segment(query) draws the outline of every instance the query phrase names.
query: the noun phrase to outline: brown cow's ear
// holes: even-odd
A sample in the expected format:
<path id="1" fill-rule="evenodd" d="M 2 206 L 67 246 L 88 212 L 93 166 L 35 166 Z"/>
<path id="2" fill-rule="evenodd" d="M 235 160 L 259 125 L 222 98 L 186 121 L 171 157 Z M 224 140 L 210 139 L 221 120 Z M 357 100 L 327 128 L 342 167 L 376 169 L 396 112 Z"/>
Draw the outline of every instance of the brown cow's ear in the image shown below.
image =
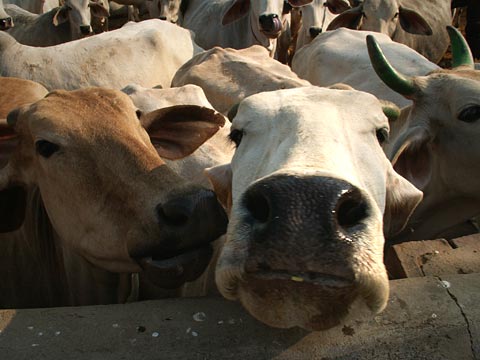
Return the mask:
<path id="1" fill-rule="evenodd" d="M 235 0 L 233 4 L 228 10 L 223 17 L 222 21 L 222 25 L 227 25 L 234 22 L 247 15 L 248 15 L 250 8 L 250 0 Z"/>
<path id="2" fill-rule="evenodd" d="M 430 26 L 426 21 L 421 15 L 414 11 L 400 6 L 399 11 L 399 16 L 400 24 L 403 30 L 409 33 L 419 35 L 432 35 L 433 32 Z"/>
<path id="3" fill-rule="evenodd" d="M 141 116 L 140 121 L 149 134 L 152 141 L 161 157 L 172 160 L 183 158 L 191 154 L 200 146 L 217 132 L 225 124 L 225 120 L 224 116 L 212 109 L 194 105 L 178 105 L 170 107 L 159 109 Z"/>
<path id="4" fill-rule="evenodd" d="M 92 16 L 100 18 L 109 17 L 109 11 L 100 3 L 91 1 L 89 4 L 90 10 L 91 10 L 91 14 Z"/>
<path id="5" fill-rule="evenodd" d="M 204 172 L 207 177 L 211 183 L 216 194 L 217 198 L 222 205 L 226 209 L 228 216 L 231 210 L 232 204 L 232 172 L 230 163 L 222 165 L 205 169 Z"/>
<path id="6" fill-rule="evenodd" d="M 352 8 L 342 13 L 335 18 L 328 26 L 327 30 L 334 30 L 342 27 L 346 27 L 354 30 L 358 30 L 361 26 L 363 17 L 362 10 L 363 12 L 363 6 L 362 5 Z"/>
<path id="7" fill-rule="evenodd" d="M 387 175 L 386 200 L 385 209 L 383 218 L 384 222 L 384 233 L 386 238 L 392 237 L 403 230 L 413 212 L 422 199 L 423 197 L 423 193 L 412 185 L 411 183 L 395 172 L 390 165 Z"/>
<path id="8" fill-rule="evenodd" d="M 311 3 L 314 0 L 288 0 L 288 3 L 293 7 L 300 7 Z"/>
<path id="9" fill-rule="evenodd" d="M 326 4 L 330 12 L 337 15 L 342 13 L 350 9 L 351 9 L 350 3 L 346 0 L 327 0 Z"/>
<path id="10" fill-rule="evenodd" d="M 69 9 L 64 5 L 59 8 L 58 9 L 53 18 L 53 22 L 52 20 L 54 26 L 58 26 L 68 21 L 68 13 Z"/>

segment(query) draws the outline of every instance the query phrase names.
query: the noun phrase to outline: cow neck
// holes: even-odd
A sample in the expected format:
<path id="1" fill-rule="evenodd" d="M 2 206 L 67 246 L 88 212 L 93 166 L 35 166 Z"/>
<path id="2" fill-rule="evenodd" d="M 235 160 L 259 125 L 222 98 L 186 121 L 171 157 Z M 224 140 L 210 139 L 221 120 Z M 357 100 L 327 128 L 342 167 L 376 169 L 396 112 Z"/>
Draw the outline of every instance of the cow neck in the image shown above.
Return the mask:
<path id="1" fill-rule="evenodd" d="M 17 42 L 14 38 L 5 32 L 4 31 L 0 31 L 0 52 L 6 52 L 7 50 L 11 51 L 10 47 L 16 46 L 18 47 L 23 46 Z M 16 55 L 16 52 L 11 53 Z"/>

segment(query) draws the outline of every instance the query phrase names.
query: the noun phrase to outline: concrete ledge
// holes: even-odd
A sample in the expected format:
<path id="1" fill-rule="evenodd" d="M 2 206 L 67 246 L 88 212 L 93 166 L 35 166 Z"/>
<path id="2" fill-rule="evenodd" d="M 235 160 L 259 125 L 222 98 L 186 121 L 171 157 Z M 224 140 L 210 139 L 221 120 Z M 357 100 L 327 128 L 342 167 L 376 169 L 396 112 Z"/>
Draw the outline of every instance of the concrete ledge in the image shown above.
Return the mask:
<path id="1" fill-rule="evenodd" d="M 456 359 L 480 359 L 480 310 L 478 303 L 480 288 L 480 274 L 463 275 L 449 275 L 442 279 L 430 277 L 414 278 L 391 281 L 391 295 L 388 307 L 382 314 L 367 320 L 350 321 L 326 332 L 309 332 L 299 329 L 281 330 L 268 328 L 247 315 L 239 304 L 218 298 L 173 299 L 118 305 L 69 308 L 0 311 L 0 356 L 1 360 L 20 359 L 102 359 L 252 359 Z"/>

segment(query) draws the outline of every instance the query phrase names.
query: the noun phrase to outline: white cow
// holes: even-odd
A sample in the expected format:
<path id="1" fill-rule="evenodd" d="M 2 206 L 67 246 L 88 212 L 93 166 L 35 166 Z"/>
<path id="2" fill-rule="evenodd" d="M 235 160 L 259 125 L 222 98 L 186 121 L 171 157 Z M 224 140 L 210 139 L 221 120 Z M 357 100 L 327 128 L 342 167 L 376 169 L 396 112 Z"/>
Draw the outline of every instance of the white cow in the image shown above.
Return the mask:
<path id="1" fill-rule="evenodd" d="M 206 51 L 195 56 L 178 70 L 172 81 L 172 86 L 180 86 L 188 84 L 196 84 L 202 88 L 210 102 L 217 111 L 227 114 L 230 109 L 246 97 L 259 92 L 311 85 L 308 81 L 302 80 L 288 67 L 269 57 L 267 50 L 260 46 L 256 45 L 249 48 L 239 50 L 231 49 L 224 49 L 217 47 Z"/>
<path id="2" fill-rule="evenodd" d="M 196 35 L 195 40 L 202 48 L 209 49 L 216 46 L 240 49 L 256 44 L 264 46 L 269 50 L 272 57 L 275 55 L 276 41 L 283 29 L 282 16 L 284 0 L 215 0 L 211 1 L 201 0 L 183 0 L 181 7 L 181 19 L 180 23 L 183 27 L 193 30 Z M 287 0 L 293 6 L 299 6 L 307 4 L 313 0 Z"/>
<path id="3" fill-rule="evenodd" d="M 49 89 L 73 89 L 91 86 L 102 86 L 120 89 L 133 82 L 149 87 L 160 85 L 165 88 L 169 87 L 175 72 L 196 53 L 203 51 L 192 40 L 190 32 L 170 23 L 155 19 L 137 23 L 130 23 L 120 29 L 76 41 L 45 48 L 35 48 L 19 44 L 10 35 L 0 32 L 0 47 L 5 50 L 0 54 L 0 75 L 10 76 L 33 80 L 42 84 Z"/>
<path id="4" fill-rule="evenodd" d="M 311 3 L 299 8 L 301 15 L 301 25 L 297 37 L 296 46 L 296 50 L 311 42 L 317 35 L 325 31 L 333 19 L 339 14 L 351 8 L 348 0 L 315 0 Z"/>
<path id="5" fill-rule="evenodd" d="M 363 0 L 356 7 L 346 11 L 331 22 L 328 31 L 342 27 L 347 27 L 353 29 L 380 32 L 390 36 L 393 40 L 404 44 L 414 49 L 432 61 L 436 63 L 442 58 L 448 46 L 448 37 L 445 27 L 452 23 L 451 0 Z"/>
<path id="6" fill-rule="evenodd" d="M 374 67 L 378 74 L 391 88 L 414 102 L 412 106 L 402 110 L 400 120 L 403 125 L 398 134 L 387 147 L 387 152 L 392 161 L 395 169 L 424 193 L 424 199 L 413 214 L 404 232 L 390 240 L 395 241 L 430 239 L 441 237 L 456 237 L 464 234 L 456 232 L 454 228 L 480 213 L 480 188 L 477 180 L 480 175 L 480 168 L 478 160 L 480 156 L 479 136 L 480 106 L 480 71 L 474 69 L 473 59 L 468 46 L 460 33 L 453 26 L 448 29 L 451 38 L 453 53 L 453 70 L 437 70 L 425 76 L 409 76 L 401 73 L 389 64 L 373 37 L 367 39 Z M 466 231 L 463 226 L 458 231 Z M 470 226 L 470 232 L 475 230 Z"/>
<path id="7" fill-rule="evenodd" d="M 32 13 L 37 14 L 41 14 L 59 6 L 60 5 L 59 0 L 4 0 L 4 4 L 12 4 L 17 6 Z"/>
<path id="8" fill-rule="evenodd" d="M 0 31 L 3 31 L 8 29 L 14 26 L 13 20 L 12 19 L 9 14 L 6 13 L 4 9 L 4 7 L 3 0 L 0 0 Z"/>
<path id="9" fill-rule="evenodd" d="M 345 83 L 358 90 L 369 92 L 381 99 L 392 101 L 400 107 L 408 106 L 412 102 L 391 89 L 376 76 L 368 55 L 365 39 L 368 34 L 374 34 L 387 55 L 391 59 L 394 66 L 405 74 L 413 76 L 422 76 L 440 68 L 412 49 L 402 44 L 392 41 L 387 35 L 364 31 L 356 31 L 344 28 L 320 34 L 312 42 L 296 52 L 292 62 L 292 70 L 302 78 L 318 86 L 329 86 L 336 83 Z"/>
<path id="10" fill-rule="evenodd" d="M 78 39 L 92 34 L 92 17 L 103 19 L 108 18 L 109 14 L 108 10 L 99 2 L 94 2 L 90 0 L 67 0 L 62 7 L 53 9 L 40 15 L 31 13 L 15 5 L 6 5 L 5 8 L 8 14 L 12 16 L 16 26 L 8 31 L 19 43 L 26 45 L 43 47 L 47 46 L 51 46 Z"/>
<path id="11" fill-rule="evenodd" d="M 320 330 L 337 325 L 350 311 L 357 315 L 354 303 L 365 304 L 375 314 L 386 306 L 389 292 L 388 277 L 383 263 L 384 231 L 399 232 L 421 198 L 421 193 L 395 172 L 380 146 L 388 134 L 388 121 L 377 98 L 369 94 L 356 91 L 305 87 L 252 95 L 241 102 L 232 123 L 230 137 L 237 147 L 231 164 L 209 169 L 208 174 L 221 201 L 231 205 L 227 238 L 216 267 L 216 282 L 222 294 L 229 299 L 238 299 L 254 317 L 271 326 L 285 328 L 297 326 L 309 329 Z"/>
<path id="12" fill-rule="evenodd" d="M 169 21 L 173 23 L 177 23 L 179 16 L 180 10 L 181 0 L 145 0 L 145 4 L 148 10 L 150 18 L 160 18 L 158 19 Z"/>

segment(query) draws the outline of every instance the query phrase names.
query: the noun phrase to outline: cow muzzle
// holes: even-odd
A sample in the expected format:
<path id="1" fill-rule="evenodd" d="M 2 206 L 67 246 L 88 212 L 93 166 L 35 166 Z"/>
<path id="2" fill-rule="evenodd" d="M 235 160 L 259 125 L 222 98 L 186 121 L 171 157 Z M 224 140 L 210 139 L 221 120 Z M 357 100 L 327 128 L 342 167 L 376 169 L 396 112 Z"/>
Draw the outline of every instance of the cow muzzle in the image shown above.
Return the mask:
<path id="1" fill-rule="evenodd" d="M 265 34 L 268 38 L 277 38 L 280 34 L 282 30 L 282 23 L 278 15 L 274 14 L 269 14 L 267 15 L 263 15 L 259 16 L 259 23 L 261 32 Z"/>
<path id="2" fill-rule="evenodd" d="M 322 33 L 322 28 L 320 27 L 310 27 L 309 30 L 309 34 L 312 39 L 313 39 L 321 33 Z"/>
<path id="3" fill-rule="evenodd" d="M 248 244 L 240 280 L 233 287 L 231 279 L 224 281 L 223 276 L 228 276 L 229 268 L 217 267 L 217 283 L 224 296 L 238 298 L 251 314 L 259 320 L 271 326 L 284 328 L 299 326 L 313 330 L 321 330 L 337 325 L 348 313 L 349 308 L 355 300 L 365 300 L 366 305 L 375 312 L 384 308 L 388 294 L 388 281 L 382 260 L 383 236 L 381 229 L 382 220 L 377 211 L 373 211 L 372 200 L 361 189 L 343 180 L 320 176 L 306 176 L 274 175 L 258 181 L 247 190 L 241 200 L 240 219 L 230 219 L 237 228 L 229 232 L 226 246 L 237 233 L 243 238 L 236 241 Z M 224 291 L 228 288 L 237 290 L 235 296 Z M 368 243 L 380 240 L 374 247 Z"/>
<path id="4" fill-rule="evenodd" d="M 130 250 L 131 257 L 136 258 L 148 279 L 158 286 L 165 288 L 176 288 L 188 281 L 193 281 L 201 275 L 208 265 L 213 253 L 211 243 L 226 232 L 228 220 L 224 210 L 218 202 L 214 193 L 209 190 L 200 190 L 174 197 L 162 204 L 158 205 L 156 209 L 158 221 L 160 228 L 160 239 L 157 244 Z"/>
<path id="5" fill-rule="evenodd" d="M 13 19 L 10 17 L 6 17 L 8 18 L 0 19 L 0 30 L 5 31 L 3 30 L 7 30 L 13 27 L 14 27 Z"/>
<path id="6" fill-rule="evenodd" d="M 82 25 L 81 24 L 80 29 L 81 34 L 86 36 L 91 34 L 93 33 L 92 29 L 90 25 Z"/>

